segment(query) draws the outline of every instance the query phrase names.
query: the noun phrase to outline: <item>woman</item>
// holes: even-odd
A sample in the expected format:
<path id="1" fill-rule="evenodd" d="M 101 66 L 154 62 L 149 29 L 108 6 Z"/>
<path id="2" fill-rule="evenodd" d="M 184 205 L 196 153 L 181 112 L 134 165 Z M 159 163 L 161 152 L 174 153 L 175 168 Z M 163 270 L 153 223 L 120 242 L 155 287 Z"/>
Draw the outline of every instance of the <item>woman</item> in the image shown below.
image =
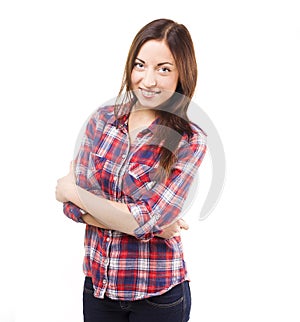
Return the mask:
<path id="1" fill-rule="evenodd" d="M 190 186 L 206 150 L 206 134 L 187 118 L 187 109 L 195 89 L 197 77 L 197 67 L 192 39 L 186 27 L 169 19 L 158 19 L 144 26 L 136 35 L 129 51 L 120 92 L 115 104 L 99 108 L 90 118 L 76 159 L 72 164 L 68 175 L 58 180 L 56 191 L 57 200 L 64 203 L 64 213 L 70 218 L 78 222 L 86 223 L 84 269 L 85 279 L 83 301 L 84 317 L 86 322 L 106 321 L 121 322 L 125 321 L 148 322 L 188 321 L 191 303 L 189 284 L 180 236 L 180 229 L 188 229 L 188 225 L 179 217 Z"/>

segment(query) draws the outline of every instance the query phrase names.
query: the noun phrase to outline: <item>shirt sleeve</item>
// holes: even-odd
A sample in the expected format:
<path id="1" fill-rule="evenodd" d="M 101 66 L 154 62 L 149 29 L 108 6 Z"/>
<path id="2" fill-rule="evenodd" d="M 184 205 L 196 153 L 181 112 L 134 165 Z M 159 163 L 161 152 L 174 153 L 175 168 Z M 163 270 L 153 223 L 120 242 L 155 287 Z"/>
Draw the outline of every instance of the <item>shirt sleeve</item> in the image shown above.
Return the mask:
<path id="1" fill-rule="evenodd" d="M 134 231 L 136 238 L 141 239 L 149 239 L 153 237 L 161 231 L 161 227 L 168 225 L 179 219 L 181 211 L 188 194 L 189 188 L 202 161 L 206 151 L 206 135 L 202 132 L 198 132 L 178 150 L 177 157 L 177 161 L 173 167 L 169 177 L 164 183 L 156 183 L 152 189 L 146 193 L 136 202 L 127 204 L 130 211 L 140 226 Z"/>
<path id="2" fill-rule="evenodd" d="M 82 218 L 82 214 L 79 207 L 78 207 L 74 204 L 71 202 L 67 202 L 63 204 L 63 211 L 66 216 L 76 222 L 81 223 L 85 223 L 83 219 Z"/>
<path id="3" fill-rule="evenodd" d="M 75 159 L 75 167 L 76 179 L 77 183 L 81 186 L 85 186 L 86 176 L 83 175 L 84 171 L 80 171 L 84 168 L 88 166 L 88 156 L 92 148 L 93 148 L 96 130 L 99 111 L 97 111 L 91 116 L 86 125 L 84 133 L 82 137 L 80 146 L 79 150 Z M 71 202 L 67 202 L 63 204 L 63 211 L 66 216 L 76 222 L 83 223 L 82 214 L 81 209 Z"/>

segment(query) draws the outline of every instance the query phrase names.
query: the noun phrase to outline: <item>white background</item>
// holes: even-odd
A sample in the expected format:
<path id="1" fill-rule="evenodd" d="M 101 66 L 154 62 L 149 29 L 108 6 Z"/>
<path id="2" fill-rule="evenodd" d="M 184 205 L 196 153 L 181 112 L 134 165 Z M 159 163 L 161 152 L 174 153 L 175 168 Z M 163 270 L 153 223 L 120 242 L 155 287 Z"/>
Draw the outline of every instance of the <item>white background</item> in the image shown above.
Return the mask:
<path id="1" fill-rule="evenodd" d="M 212 214 L 204 221 L 197 220 L 201 205 L 197 199 L 187 217 L 192 228 L 183 235 L 187 262 L 192 280 L 193 304 L 190 322 L 244 321 L 284 321 L 295 322 L 300 320 L 299 201 L 299 116 L 300 34 L 298 1 L 237 0 L 185 1 L 80 1 L 76 0 L 28 1 L 13 1 L 1 1 L 0 10 L 1 58 L 0 62 L 1 120 L 1 192 L 2 218 L 0 228 L 1 256 L 0 297 L 0 320 L 4 322 L 82 322 L 81 307 L 83 239 L 84 226 L 70 221 L 62 213 L 61 206 L 54 198 L 56 180 L 67 172 L 78 132 L 86 118 L 102 103 L 115 96 L 119 88 L 126 56 L 133 37 L 142 26 L 153 19 L 164 17 L 171 18 L 187 26 L 194 40 L 199 66 L 199 81 L 194 101 L 203 108 L 213 121 L 223 141 L 227 164 L 226 181 L 221 199 Z M 208 155 L 200 171 L 204 183 L 210 168 Z"/>

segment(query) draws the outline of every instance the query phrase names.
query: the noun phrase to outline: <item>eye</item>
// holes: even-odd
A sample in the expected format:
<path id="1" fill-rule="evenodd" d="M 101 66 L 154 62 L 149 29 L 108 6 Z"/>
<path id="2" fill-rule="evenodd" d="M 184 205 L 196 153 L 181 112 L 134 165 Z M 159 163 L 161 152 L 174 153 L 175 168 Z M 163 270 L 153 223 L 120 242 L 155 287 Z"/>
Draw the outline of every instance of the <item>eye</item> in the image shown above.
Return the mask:
<path id="1" fill-rule="evenodd" d="M 171 69 L 167 67 L 160 67 L 158 70 L 159 72 L 163 74 L 167 74 L 167 73 L 171 72 Z"/>
<path id="2" fill-rule="evenodd" d="M 140 62 L 135 62 L 134 64 L 134 68 L 138 70 L 143 70 L 144 68 L 144 64 Z"/>

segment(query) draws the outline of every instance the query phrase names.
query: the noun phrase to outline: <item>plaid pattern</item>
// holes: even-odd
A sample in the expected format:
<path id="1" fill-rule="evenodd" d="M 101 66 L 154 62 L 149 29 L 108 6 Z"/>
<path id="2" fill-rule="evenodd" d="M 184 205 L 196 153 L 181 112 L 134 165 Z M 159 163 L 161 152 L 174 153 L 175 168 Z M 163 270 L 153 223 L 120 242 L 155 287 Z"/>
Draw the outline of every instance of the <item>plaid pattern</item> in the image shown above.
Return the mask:
<path id="1" fill-rule="evenodd" d="M 135 237 L 116 231 L 102 229 L 86 224 L 85 243 L 85 254 L 83 268 L 85 274 L 92 278 L 96 297 L 102 298 L 106 295 L 112 299 L 125 300 L 136 300 L 161 294 L 177 284 L 187 279 L 187 272 L 182 250 L 180 235 L 167 240 L 154 236 L 161 231 L 162 226 L 172 223 L 180 217 L 180 213 L 187 195 L 188 189 L 206 151 L 206 136 L 196 125 L 192 124 L 194 136 L 189 139 L 184 135 L 181 139 L 177 153 L 177 160 L 166 182 L 156 182 L 154 176 L 155 171 L 159 165 L 158 151 L 162 148 L 150 142 L 158 122 L 153 122 L 149 127 L 138 134 L 134 143 L 130 145 L 128 134 L 128 115 L 118 120 L 114 117 L 113 106 L 106 106 L 98 109 L 89 120 L 76 161 L 75 171 L 78 185 L 93 193 L 113 201 L 125 203 L 139 225 L 135 232 Z M 80 210 L 73 204 L 69 202 L 64 204 L 64 213 L 70 218 L 77 222 L 83 222 Z"/>

